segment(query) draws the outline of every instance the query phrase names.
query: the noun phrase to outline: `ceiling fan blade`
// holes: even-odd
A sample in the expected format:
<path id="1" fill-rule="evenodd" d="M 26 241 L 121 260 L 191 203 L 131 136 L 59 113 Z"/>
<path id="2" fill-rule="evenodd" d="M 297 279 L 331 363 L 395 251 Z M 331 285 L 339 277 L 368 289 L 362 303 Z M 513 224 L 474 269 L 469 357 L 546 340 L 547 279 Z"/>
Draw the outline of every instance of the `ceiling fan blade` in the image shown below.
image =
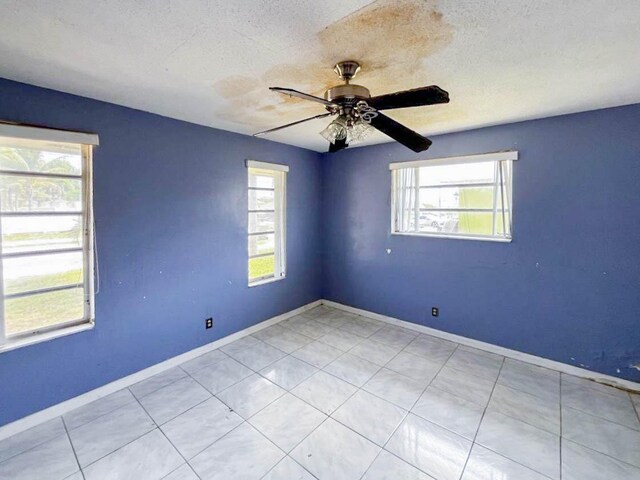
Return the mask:
<path id="1" fill-rule="evenodd" d="M 286 95 L 299 98 L 308 100 L 320 103 L 326 106 L 339 106 L 334 103 L 319 97 L 301 92 L 293 89 L 277 87 L 269 87 L 270 90 Z"/>
<path id="2" fill-rule="evenodd" d="M 330 143 L 329 152 L 329 153 L 333 153 L 346 148 L 348 145 L 346 142 L 346 138 L 344 139 L 336 139 L 334 143 Z"/>
<path id="3" fill-rule="evenodd" d="M 396 141 L 416 152 L 420 152 L 428 149 L 432 143 L 430 140 L 390 118 L 378 112 L 377 116 L 371 119 L 371 125 Z"/>
<path id="4" fill-rule="evenodd" d="M 297 121 L 284 125 L 263 131 L 253 134 L 253 136 L 260 136 L 269 133 L 273 132 L 293 126 L 299 124 L 312 120 L 326 117 L 332 115 L 332 113 L 327 113 L 321 114 L 304 119 Z"/>
<path id="5" fill-rule="evenodd" d="M 368 105 L 379 110 L 413 107 L 445 103 L 449 103 L 449 94 L 437 86 L 433 85 L 431 86 L 423 87 L 394 93 L 390 94 L 373 97 L 365 100 Z"/>

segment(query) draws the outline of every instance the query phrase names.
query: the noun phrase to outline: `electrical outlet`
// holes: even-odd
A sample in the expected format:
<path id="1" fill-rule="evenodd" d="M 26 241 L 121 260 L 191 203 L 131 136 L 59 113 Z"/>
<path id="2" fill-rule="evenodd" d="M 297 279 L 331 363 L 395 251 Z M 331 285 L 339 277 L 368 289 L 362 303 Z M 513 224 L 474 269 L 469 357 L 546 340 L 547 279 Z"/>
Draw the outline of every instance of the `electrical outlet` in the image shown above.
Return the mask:
<path id="1" fill-rule="evenodd" d="M 431 312 L 431 313 L 433 317 L 438 317 L 439 315 L 439 311 L 438 307 L 432 307 Z"/>
<path id="2" fill-rule="evenodd" d="M 205 320 L 205 328 L 208 329 L 212 328 L 213 326 L 213 319 L 211 318 L 209 318 Z"/>

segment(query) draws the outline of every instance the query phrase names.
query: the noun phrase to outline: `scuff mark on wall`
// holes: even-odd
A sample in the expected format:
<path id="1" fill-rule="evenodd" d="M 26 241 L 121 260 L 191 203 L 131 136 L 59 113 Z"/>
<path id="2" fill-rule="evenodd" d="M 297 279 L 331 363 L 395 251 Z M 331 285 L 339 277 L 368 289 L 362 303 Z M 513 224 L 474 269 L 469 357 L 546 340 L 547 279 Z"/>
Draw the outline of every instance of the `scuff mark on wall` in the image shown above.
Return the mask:
<path id="1" fill-rule="evenodd" d="M 322 97 L 325 90 L 342 82 L 333 71 L 334 64 L 342 60 L 357 60 L 363 68 L 354 82 L 366 86 L 373 96 L 428 85 L 434 82 L 424 61 L 450 44 L 453 38 L 453 28 L 437 9 L 435 0 L 378 0 L 330 25 L 316 34 L 311 45 L 301 45 L 300 49 L 308 53 L 304 62 L 275 65 L 258 78 L 234 75 L 217 82 L 214 87 L 219 94 L 231 102 L 220 114 L 230 121 L 254 126 L 258 129 L 272 127 L 322 113 L 322 105 L 273 93 L 268 90 L 269 86 L 290 87 Z M 453 102 L 447 105 L 406 109 L 389 112 L 390 116 L 417 130 L 424 130 L 430 123 L 464 117 L 465 111 Z"/>

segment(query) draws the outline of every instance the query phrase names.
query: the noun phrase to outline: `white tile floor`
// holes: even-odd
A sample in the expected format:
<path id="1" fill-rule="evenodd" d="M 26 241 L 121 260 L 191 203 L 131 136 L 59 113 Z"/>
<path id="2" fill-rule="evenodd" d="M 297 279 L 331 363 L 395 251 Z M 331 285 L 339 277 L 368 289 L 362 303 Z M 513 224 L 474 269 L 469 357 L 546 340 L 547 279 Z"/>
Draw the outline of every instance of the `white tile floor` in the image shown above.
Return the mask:
<path id="1" fill-rule="evenodd" d="M 325 307 L 320 307 L 249 336 L 20 434 L 0 442 L 0 479 L 4 480 L 211 479 L 434 480 L 640 480 L 640 397 L 595 383 Z"/>

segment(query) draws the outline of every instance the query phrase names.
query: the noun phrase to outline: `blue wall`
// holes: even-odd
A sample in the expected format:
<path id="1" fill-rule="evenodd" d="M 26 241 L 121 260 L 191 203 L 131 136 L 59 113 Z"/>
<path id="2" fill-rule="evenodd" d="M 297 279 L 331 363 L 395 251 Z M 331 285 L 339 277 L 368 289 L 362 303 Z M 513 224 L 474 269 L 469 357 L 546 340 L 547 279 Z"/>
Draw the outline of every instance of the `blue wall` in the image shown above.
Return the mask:
<path id="1" fill-rule="evenodd" d="M 353 149 L 323 158 L 324 264 L 323 298 L 532 354 L 640 382 L 640 371 L 629 367 L 640 362 L 640 104 L 433 137 L 434 144 L 426 154 L 415 154 L 396 144 Z M 489 152 L 505 149 L 519 149 L 520 159 L 514 165 L 514 239 L 512 244 L 390 235 L 390 162 Z M 430 317 L 430 306 L 440 306 L 440 317 Z"/>
<path id="2" fill-rule="evenodd" d="M 0 425 L 67 399 L 321 297 L 499 345 L 640 382 L 640 372 L 629 367 L 640 360 L 640 105 L 576 114 L 434 137 L 434 146 L 419 156 L 393 143 L 326 155 L 182 122 L 126 108 L 0 79 L 0 119 L 99 133 L 101 145 L 95 150 L 95 209 L 101 285 L 96 300 L 96 328 L 90 331 L 0 354 Z M 514 241 L 510 244 L 390 235 L 390 162 L 512 149 L 521 151 L 514 169 Z M 289 164 L 291 168 L 288 185 L 288 279 L 251 289 L 246 286 L 246 158 Z M 203 320 L 212 315 L 217 325 L 211 332 L 203 329 Z M 440 318 L 430 317 L 430 306 L 440 306 Z"/>
<path id="3" fill-rule="evenodd" d="M 100 143 L 94 154 L 94 199 L 101 289 L 96 297 L 96 329 L 0 354 L 0 425 L 22 417 L 249 326 L 320 298 L 321 288 L 320 200 L 321 190 L 321 155 L 306 150 L 186 123 L 122 107 L 0 79 L 0 119 L 99 133 Z M 254 288 L 247 288 L 246 242 L 246 158 L 289 164 L 287 223 L 288 279 Z M 214 330 L 204 330 L 204 319 L 213 316 L 215 324 Z"/>

